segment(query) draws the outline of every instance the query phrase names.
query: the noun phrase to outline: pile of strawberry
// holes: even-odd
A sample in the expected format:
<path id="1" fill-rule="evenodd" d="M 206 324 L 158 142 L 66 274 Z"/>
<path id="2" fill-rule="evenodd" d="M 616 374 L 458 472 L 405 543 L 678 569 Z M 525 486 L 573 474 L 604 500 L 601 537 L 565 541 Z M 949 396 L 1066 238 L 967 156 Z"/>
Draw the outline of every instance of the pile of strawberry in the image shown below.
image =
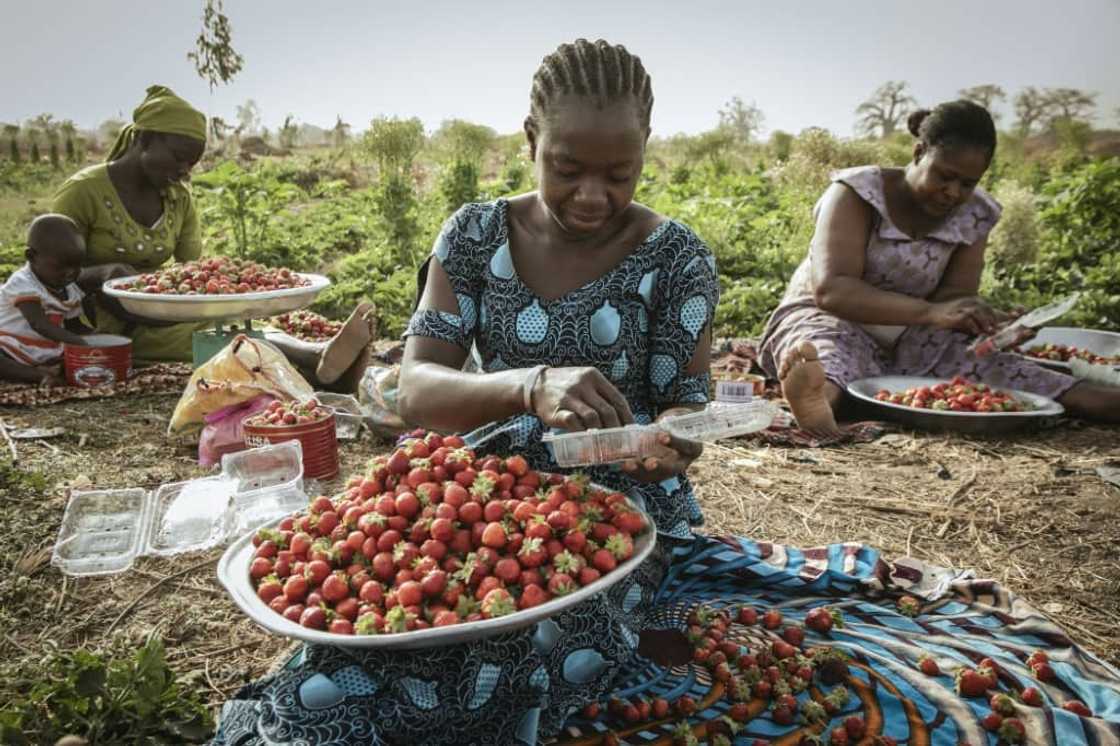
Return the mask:
<path id="1" fill-rule="evenodd" d="M 1080 359 L 1092 364 L 1109 365 L 1120 364 L 1120 355 L 1104 356 L 1077 347 L 1050 343 L 1040 345 L 1034 345 L 1021 353 L 1034 358 L 1054 361 L 1067 362 L 1073 359 Z"/>
<path id="2" fill-rule="evenodd" d="M 152 273 L 143 274 L 131 282 L 117 285 L 118 289 L 161 295 L 228 295 L 296 288 L 310 285 L 309 281 L 287 268 L 268 268 L 256 262 L 226 257 L 214 257 L 170 266 Z"/>
<path id="3" fill-rule="evenodd" d="M 1001 744 L 1019 744 L 1026 742 L 1026 729 L 1020 716 L 1020 707 L 1042 707 L 1045 703 L 1042 693 L 1035 687 L 1025 687 L 1021 691 L 1001 692 L 999 688 L 1001 671 L 999 666 L 992 658 L 985 658 L 975 667 L 960 667 L 955 672 L 956 691 L 959 696 L 967 698 L 988 698 L 991 712 L 982 719 L 981 723 L 985 729 L 996 734 Z M 1056 679 L 1056 674 L 1050 664 L 1048 655 L 1044 651 L 1036 650 L 1027 657 L 1026 665 L 1040 682 L 1049 683 Z M 928 676 L 940 676 L 943 671 L 935 658 L 924 656 L 918 660 L 917 668 Z M 1082 717 L 1093 717 L 1093 712 L 1080 700 L 1069 700 L 1060 705 L 1063 709 Z"/>
<path id="4" fill-rule="evenodd" d="M 256 548 L 248 570 L 258 597 L 277 613 L 303 626 L 343 635 L 396 633 L 495 618 L 530 608 L 594 582 L 634 554 L 634 538 L 648 530 L 646 519 L 621 493 L 607 493 L 590 487 L 584 478 L 536 473 L 522 456 L 477 458 L 458 436 L 428 435 L 403 441 L 391 455 L 373 458 L 366 474 L 352 477 L 340 495 L 315 497 L 306 512 L 284 518 L 275 529 L 262 529 L 252 537 Z"/>
<path id="5" fill-rule="evenodd" d="M 846 708 L 851 694 L 843 683 L 848 675 L 848 655 L 836 647 L 805 647 L 805 628 L 825 635 L 834 627 L 844 627 L 840 611 L 820 606 L 809 611 L 802 626 L 786 623 L 780 610 L 770 609 L 762 613 L 750 606 L 717 609 L 701 605 L 690 612 L 686 634 L 692 646 L 694 662 L 707 668 L 715 689 L 731 702 L 726 716 L 706 723 L 703 728 L 709 744 L 730 744 L 746 722 L 753 718 L 751 702 L 761 700 L 769 709 L 769 718 L 779 725 L 807 724 L 816 732 Z M 700 708 L 695 699 L 685 694 L 671 703 L 661 698 L 628 700 L 612 699 L 606 704 L 606 713 L 621 729 L 633 724 L 672 717 L 684 718 L 675 726 L 670 741 L 676 746 L 692 746 L 699 743 L 688 718 Z M 891 738 L 868 733 L 864 719 L 851 715 L 820 737 L 813 735 L 815 744 L 829 743 L 838 746 L 862 741 L 883 746 L 895 743 Z M 765 628 L 767 641 L 752 649 L 732 639 L 733 625 Z M 833 687 L 827 696 L 802 702 L 796 696 L 818 683 Z M 581 712 L 586 719 L 595 720 L 602 716 L 603 705 L 593 702 Z M 603 743 L 622 743 L 612 730 Z M 753 746 L 765 746 L 770 741 L 754 739 Z"/>
<path id="6" fill-rule="evenodd" d="M 245 424 L 258 427 L 283 427 L 320 421 L 332 416 L 333 412 L 319 403 L 316 399 L 312 398 L 304 401 L 282 401 L 278 400 L 271 402 L 265 410 L 246 420 Z"/>
<path id="7" fill-rule="evenodd" d="M 1030 409 L 1028 405 L 1007 393 L 993 389 L 986 384 L 971 382 L 961 376 L 956 376 L 949 382 L 938 383 L 932 386 L 912 387 L 900 393 L 893 393 L 888 390 L 880 390 L 875 396 L 876 400 L 914 408 L 947 411 L 988 413 L 995 412 L 1021 412 Z"/>
<path id="8" fill-rule="evenodd" d="M 276 316 L 272 320 L 278 327 L 291 336 L 308 341 L 325 341 L 332 338 L 341 331 L 343 323 L 334 321 L 314 312 L 305 310 L 298 310 Z"/>

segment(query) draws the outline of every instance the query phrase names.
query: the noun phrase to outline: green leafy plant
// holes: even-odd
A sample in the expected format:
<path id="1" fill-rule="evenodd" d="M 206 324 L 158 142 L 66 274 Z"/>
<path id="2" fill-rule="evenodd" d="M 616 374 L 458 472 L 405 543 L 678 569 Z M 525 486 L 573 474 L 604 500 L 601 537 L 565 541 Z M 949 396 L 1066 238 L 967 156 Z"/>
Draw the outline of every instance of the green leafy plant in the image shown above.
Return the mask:
<path id="1" fill-rule="evenodd" d="M 48 744 L 68 734 L 79 734 L 94 746 L 102 744 L 165 744 L 202 743 L 212 733 L 213 723 L 207 708 L 195 692 L 179 683 L 166 663 L 162 641 L 153 635 L 132 656 L 106 657 L 83 649 L 50 653 L 40 667 L 23 673 L 23 680 L 13 682 L 12 690 L 26 692 L 26 696 L 12 699 L 0 707 L 0 742 L 16 745 Z"/>
<path id="2" fill-rule="evenodd" d="M 227 161 L 215 169 L 194 179 L 194 184 L 202 190 L 210 192 L 210 198 L 206 200 L 202 210 L 203 217 L 225 228 L 227 239 L 234 248 L 235 255 L 242 258 L 252 258 L 255 249 L 268 243 L 270 229 L 277 211 L 299 193 L 297 188 L 280 182 L 266 172 L 258 170 L 244 170 L 232 161 Z"/>

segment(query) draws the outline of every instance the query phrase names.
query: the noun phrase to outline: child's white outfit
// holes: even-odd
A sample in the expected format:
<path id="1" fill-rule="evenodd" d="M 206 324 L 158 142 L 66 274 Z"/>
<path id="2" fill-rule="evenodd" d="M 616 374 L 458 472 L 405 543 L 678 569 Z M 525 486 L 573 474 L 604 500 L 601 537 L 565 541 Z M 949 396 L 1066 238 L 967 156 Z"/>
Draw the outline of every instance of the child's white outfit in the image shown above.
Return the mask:
<path id="1" fill-rule="evenodd" d="M 18 308 L 20 304 L 28 302 L 39 302 L 51 323 L 61 327 L 65 321 L 81 316 L 83 292 L 74 282 L 66 286 L 66 300 L 60 299 L 44 286 L 32 271 L 28 263 L 7 278 L 0 291 L 0 351 L 18 362 L 33 366 L 57 363 L 62 357 L 62 343 L 44 338 L 32 329 Z"/>

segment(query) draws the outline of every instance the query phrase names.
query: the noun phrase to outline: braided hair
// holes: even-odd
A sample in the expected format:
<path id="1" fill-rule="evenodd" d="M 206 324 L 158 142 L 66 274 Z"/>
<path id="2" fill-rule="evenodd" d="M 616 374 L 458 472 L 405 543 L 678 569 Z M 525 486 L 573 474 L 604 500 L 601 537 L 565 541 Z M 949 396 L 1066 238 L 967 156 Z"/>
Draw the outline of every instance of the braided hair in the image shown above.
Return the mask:
<path id="1" fill-rule="evenodd" d="M 622 100 L 631 95 L 637 103 L 641 126 L 648 133 L 653 100 L 651 81 L 639 57 L 633 55 L 620 45 L 612 45 L 602 39 L 592 42 L 581 38 L 572 43 L 564 43 L 544 59 L 534 76 L 530 100 L 530 114 L 526 124 L 536 131 L 548 115 L 550 107 L 559 96 L 570 95 L 593 98 L 599 106 Z"/>
<path id="2" fill-rule="evenodd" d="M 907 123 L 909 131 L 923 143 L 927 148 L 965 146 L 977 147 L 988 151 L 990 157 L 995 151 L 997 134 L 993 120 L 987 109 L 971 101 L 963 99 L 940 104 L 931 111 L 924 109 L 913 112 L 909 117 Z"/>

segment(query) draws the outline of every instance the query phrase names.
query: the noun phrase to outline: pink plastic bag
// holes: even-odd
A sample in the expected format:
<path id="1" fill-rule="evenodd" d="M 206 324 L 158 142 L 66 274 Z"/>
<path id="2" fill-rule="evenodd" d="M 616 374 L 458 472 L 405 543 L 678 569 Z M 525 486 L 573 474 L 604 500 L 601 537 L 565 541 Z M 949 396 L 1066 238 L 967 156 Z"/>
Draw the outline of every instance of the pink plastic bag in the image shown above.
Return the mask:
<path id="1" fill-rule="evenodd" d="M 199 445 L 199 464 L 204 467 L 209 467 L 219 462 L 222 455 L 243 450 L 247 447 L 245 443 L 242 425 L 243 421 L 267 407 L 276 398 L 266 394 L 241 403 L 225 407 L 209 414 L 204 417 L 205 425 L 200 436 Z"/>

